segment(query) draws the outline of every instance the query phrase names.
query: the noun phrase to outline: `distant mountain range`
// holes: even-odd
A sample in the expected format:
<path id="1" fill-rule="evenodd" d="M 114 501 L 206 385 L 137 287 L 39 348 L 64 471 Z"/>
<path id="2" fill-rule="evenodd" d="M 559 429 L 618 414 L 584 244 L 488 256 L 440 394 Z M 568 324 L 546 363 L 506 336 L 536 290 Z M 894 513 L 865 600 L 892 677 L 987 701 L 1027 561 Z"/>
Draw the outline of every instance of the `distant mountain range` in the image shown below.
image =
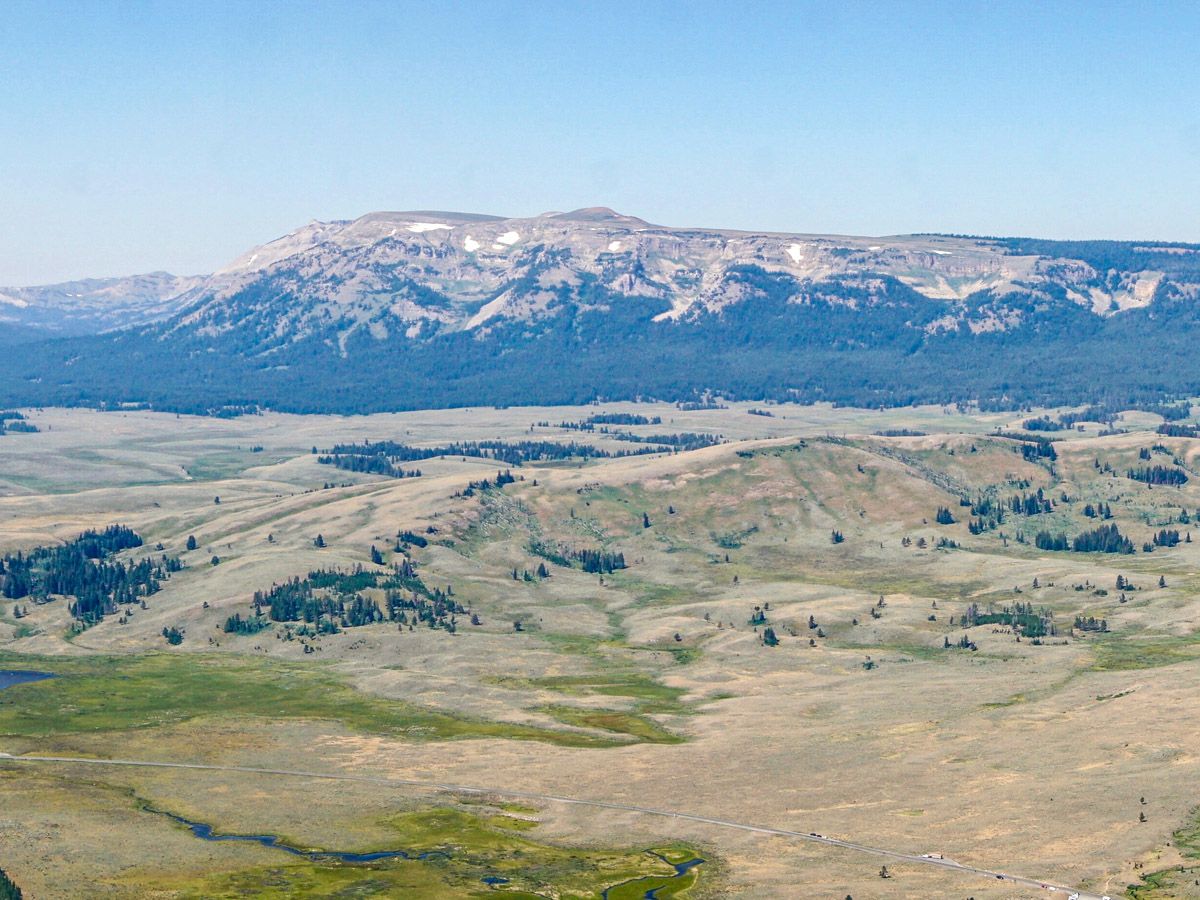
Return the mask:
<path id="1" fill-rule="evenodd" d="M 176 277 L 165 273 L 0 291 L 0 337 L 8 361 L 0 370 L 0 405 L 148 403 L 167 410 L 204 411 L 260 406 L 299 411 L 361 412 L 428 406 L 576 402 L 599 398 L 695 399 L 708 393 L 756 399 L 828 400 L 862 405 L 970 401 L 993 405 L 1160 399 L 1200 393 L 1197 310 L 1200 305 L 1200 245 L 1153 242 L 1073 242 L 935 235 L 871 238 L 663 227 L 600 207 L 519 219 L 446 212 L 373 213 L 352 221 L 312 223 L 252 250 L 210 276 Z"/>

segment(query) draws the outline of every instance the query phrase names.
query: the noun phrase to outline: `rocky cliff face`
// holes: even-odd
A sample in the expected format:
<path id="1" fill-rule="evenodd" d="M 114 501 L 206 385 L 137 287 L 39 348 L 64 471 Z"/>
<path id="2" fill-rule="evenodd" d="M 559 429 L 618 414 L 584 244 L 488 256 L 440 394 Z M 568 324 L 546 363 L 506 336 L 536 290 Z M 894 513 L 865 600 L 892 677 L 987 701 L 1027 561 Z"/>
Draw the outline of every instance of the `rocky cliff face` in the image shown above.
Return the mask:
<path id="1" fill-rule="evenodd" d="M 562 302 L 601 303 L 610 294 L 665 303 L 655 320 L 678 320 L 719 311 L 746 298 L 746 283 L 732 274 L 750 266 L 794 280 L 793 302 L 803 303 L 815 296 L 837 303 L 840 285 L 855 284 L 844 303 L 869 303 L 881 279 L 894 279 L 927 298 L 945 302 L 944 314 L 926 326 L 933 330 L 964 326 L 976 332 L 1008 329 L 1023 318 L 1002 299 L 1016 293 L 1072 303 L 1103 316 L 1149 304 L 1163 281 L 1162 271 L 1106 271 L 1082 260 L 1027 253 L 999 241 L 941 236 L 871 238 L 663 227 L 602 207 L 514 219 L 448 212 L 379 212 L 350 221 L 311 223 L 250 251 L 207 278 L 178 278 L 161 273 L 139 277 L 0 291 L 1 320 L 68 333 L 82 333 L 178 316 L 172 328 L 214 336 L 235 329 L 253 329 L 267 345 L 292 342 L 331 329 L 343 335 L 364 331 L 379 339 L 488 328 L 506 321 L 534 320 Z M 986 295 L 986 304 L 966 302 Z"/>

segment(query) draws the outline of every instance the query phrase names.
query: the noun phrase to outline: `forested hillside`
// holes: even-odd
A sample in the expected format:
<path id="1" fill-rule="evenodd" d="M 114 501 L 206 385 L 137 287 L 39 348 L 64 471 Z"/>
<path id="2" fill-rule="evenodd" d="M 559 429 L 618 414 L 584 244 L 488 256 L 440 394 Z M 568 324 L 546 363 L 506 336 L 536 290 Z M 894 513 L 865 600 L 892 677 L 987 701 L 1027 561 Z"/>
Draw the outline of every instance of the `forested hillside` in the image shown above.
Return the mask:
<path id="1" fill-rule="evenodd" d="M 409 214 L 381 214 L 271 243 L 216 275 L 170 318 L 115 332 L 26 342 L 9 349 L 0 374 L 0 406 L 142 403 L 169 410 L 200 412 L 266 407 L 289 411 L 361 413 L 425 407 L 576 403 L 598 398 L 687 400 L 713 392 L 730 398 L 823 401 L 864 406 L 972 402 L 988 407 L 1091 402 L 1144 403 L 1200 394 L 1197 341 L 1200 336 L 1200 248 L 1183 244 L 1051 241 L 937 236 L 888 239 L 800 238 L 725 232 L 682 232 L 603 212 L 588 216 L 486 221 L 447 214 L 449 224 L 419 222 L 394 235 Z"/>

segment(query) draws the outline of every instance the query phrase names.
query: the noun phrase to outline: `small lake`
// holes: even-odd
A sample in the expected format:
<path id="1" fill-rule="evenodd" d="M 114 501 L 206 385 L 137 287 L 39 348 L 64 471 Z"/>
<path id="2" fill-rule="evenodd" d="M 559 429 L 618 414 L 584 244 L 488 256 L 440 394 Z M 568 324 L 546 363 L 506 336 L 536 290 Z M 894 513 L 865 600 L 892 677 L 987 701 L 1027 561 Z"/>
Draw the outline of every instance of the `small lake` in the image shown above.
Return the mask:
<path id="1" fill-rule="evenodd" d="M 43 680 L 55 677 L 52 673 L 33 671 L 11 670 L 0 670 L 0 690 L 10 687 L 25 683 Z"/>

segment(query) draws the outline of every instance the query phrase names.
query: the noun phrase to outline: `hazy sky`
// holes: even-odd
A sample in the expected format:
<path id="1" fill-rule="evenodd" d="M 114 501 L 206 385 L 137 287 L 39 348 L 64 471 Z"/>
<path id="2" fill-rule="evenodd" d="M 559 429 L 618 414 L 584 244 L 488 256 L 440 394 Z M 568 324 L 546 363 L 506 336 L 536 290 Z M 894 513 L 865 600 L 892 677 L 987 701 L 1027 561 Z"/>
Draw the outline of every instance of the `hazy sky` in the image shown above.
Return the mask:
<path id="1" fill-rule="evenodd" d="M 348 218 L 379 209 L 449 209 L 516 215 L 602 204 L 664 224 L 867 234 L 937 231 L 1069 237 L 1200 239 L 1200 5 L 1193 3 L 714 3 L 582 2 L 498 3 L 102 2 L 60 3 L 5 0 L 0 24 L 0 285 L 157 270 L 202 273 L 311 219 Z"/>

